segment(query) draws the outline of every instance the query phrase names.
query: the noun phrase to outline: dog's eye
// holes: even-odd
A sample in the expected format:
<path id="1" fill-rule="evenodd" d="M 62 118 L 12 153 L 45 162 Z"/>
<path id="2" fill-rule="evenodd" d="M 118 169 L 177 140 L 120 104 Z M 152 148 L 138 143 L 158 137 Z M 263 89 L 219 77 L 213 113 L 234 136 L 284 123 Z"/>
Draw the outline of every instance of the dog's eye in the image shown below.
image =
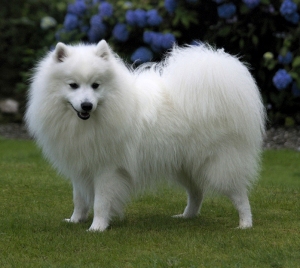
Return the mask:
<path id="1" fill-rule="evenodd" d="M 94 89 L 96 89 L 100 86 L 99 85 L 98 83 L 94 83 L 90 86 Z"/>
<path id="2" fill-rule="evenodd" d="M 70 83 L 69 86 L 73 89 L 78 89 L 79 87 L 80 86 L 76 83 Z"/>

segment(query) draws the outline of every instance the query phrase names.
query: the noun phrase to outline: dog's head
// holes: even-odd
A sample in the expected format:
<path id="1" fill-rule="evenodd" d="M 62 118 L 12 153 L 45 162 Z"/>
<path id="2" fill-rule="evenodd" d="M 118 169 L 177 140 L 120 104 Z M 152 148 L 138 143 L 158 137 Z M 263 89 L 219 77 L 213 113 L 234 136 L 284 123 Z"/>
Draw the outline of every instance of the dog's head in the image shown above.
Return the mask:
<path id="1" fill-rule="evenodd" d="M 96 110 L 98 106 L 105 97 L 106 92 L 105 88 L 110 81 L 111 71 L 110 65 L 112 53 L 106 42 L 103 40 L 96 45 L 85 45 L 69 46 L 62 43 L 58 43 L 53 53 L 53 59 L 56 66 L 55 81 L 60 84 L 54 87 L 59 88 L 60 92 L 68 106 L 75 111 L 80 119 L 85 120 L 89 119 L 91 114 Z"/>

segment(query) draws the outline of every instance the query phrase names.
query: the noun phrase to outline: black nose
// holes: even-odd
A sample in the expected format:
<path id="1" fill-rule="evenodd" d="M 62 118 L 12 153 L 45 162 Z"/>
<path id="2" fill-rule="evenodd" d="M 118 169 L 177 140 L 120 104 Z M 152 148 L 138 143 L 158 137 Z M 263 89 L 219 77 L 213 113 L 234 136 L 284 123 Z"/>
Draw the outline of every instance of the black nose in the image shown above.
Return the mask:
<path id="1" fill-rule="evenodd" d="M 84 111 L 88 111 L 92 110 L 93 106 L 93 104 L 89 102 L 83 102 L 82 104 L 81 102 L 81 107 Z"/>

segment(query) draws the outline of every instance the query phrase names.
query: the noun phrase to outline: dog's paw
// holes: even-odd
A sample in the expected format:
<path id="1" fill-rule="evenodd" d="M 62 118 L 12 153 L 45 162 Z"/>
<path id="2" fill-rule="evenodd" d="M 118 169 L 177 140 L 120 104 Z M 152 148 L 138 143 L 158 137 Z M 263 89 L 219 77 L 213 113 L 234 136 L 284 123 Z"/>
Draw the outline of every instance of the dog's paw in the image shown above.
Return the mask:
<path id="1" fill-rule="evenodd" d="M 183 213 L 183 214 L 174 215 L 171 217 L 175 218 L 190 219 L 197 217 L 197 215 L 191 214 L 187 214 Z"/>
<path id="2" fill-rule="evenodd" d="M 247 223 L 249 224 L 241 224 L 236 228 L 239 229 L 247 229 L 252 228 L 252 223 Z"/>
<path id="3" fill-rule="evenodd" d="M 84 220 L 76 220 L 71 218 L 70 219 L 66 219 L 62 220 L 65 222 L 72 223 L 77 223 L 84 222 Z"/>
<path id="4" fill-rule="evenodd" d="M 92 224 L 88 230 L 86 231 L 93 232 L 102 232 L 106 230 L 108 226 L 109 226 L 108 221 L 104 220 L 105 219 L 101 219 L 99 220 L 94 220 Z"/>
<path id="5" fill-rule="evenodd" d="M 67 218 L 63 220 L 66 222 L 73 223 L 79 223 L 86 222 L 87 218 L 87 216 L 73 216 L 73 214 L 71 218 Z"/>
<path id="6" fill-rule="evenodd" d="M 173 215 L 172 218 L 187 218 L 183 215 L 185 214 L 180 214 L 176 215 Z"/>
<path id="7" fill-rule="evenodd" d="M 240 219 L 238 229 L 245 229 L 252 228 L 252 219 L 250 218 L 246 219 Z"/>

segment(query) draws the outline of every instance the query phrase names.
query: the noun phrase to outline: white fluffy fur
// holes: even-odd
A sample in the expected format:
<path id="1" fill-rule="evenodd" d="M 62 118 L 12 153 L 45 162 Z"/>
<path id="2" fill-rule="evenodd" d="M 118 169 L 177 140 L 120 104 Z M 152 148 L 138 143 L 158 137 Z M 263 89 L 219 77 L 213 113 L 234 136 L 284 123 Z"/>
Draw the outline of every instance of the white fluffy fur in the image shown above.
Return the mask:
<path id="1" fill-rule="evenodd" d="M 175 47 L 161 64 L 144 66 L 134 70 L 128 69 L 103 40 L 97 45 L 85 45 L 69 46 L 59 43 L 54 51 L 49 53 L 38 65 L 31 84 L 26 120 L 29 129 L 46 156 L 58 171 L 71 179 L 73 185 L 74 211 L 68 222 L 78 222 L 86 220 L 90 209 L 94 209 L 94 219 L 89 231 L 103 231 L 108 227 L 112 216 L 121 216 L 125 205 L 131 194 L 163 178 L 179 183 L 186 189 L 188 196 L 188 203 L 183 213 L 177 216 L 186 218 L 196 216 L 200 210 L 204 194 L 210 190 L 230 197 L 239 214 L 239 228 L 252 227 L 252 219 L 248 196 L 248 188 L 257 177 L 265 120 L 265 114 L 259 91 L 247 68 L 235 57 L 229 55 L 222 50 L 215 50 L 205 45 L 181 48 Z M 88 121 L 78 118 L 76 110 L 82 113 L 81 102 L 90 102 L 93 106 Z M 70 88 L 71 83 L 79 84 L 78 90 Z M 92 89 L 93 82 L 100 84 L 99 89 Z"/>

